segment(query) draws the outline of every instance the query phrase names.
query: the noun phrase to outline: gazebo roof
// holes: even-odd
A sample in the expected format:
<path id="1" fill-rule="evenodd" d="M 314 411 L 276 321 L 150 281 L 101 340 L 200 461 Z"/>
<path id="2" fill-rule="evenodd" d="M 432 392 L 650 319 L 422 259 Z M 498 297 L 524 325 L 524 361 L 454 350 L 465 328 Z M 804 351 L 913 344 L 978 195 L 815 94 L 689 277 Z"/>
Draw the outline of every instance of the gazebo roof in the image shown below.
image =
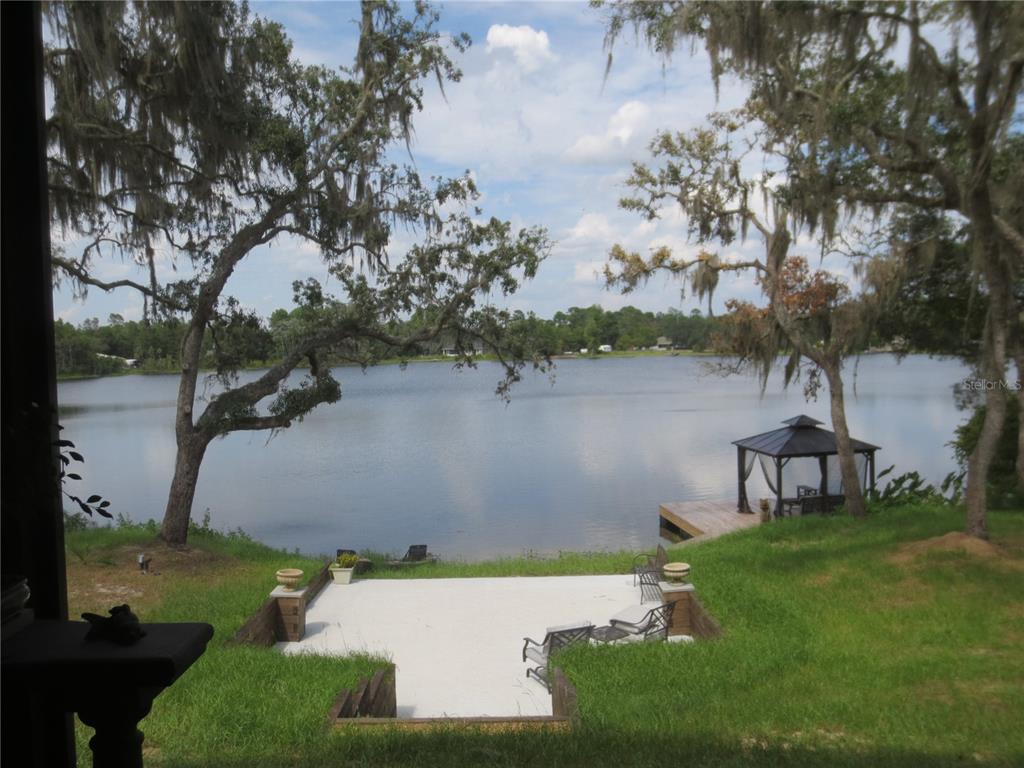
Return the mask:
<path id="1" fill-rule="evenodd" d="M 805 415 L 800 415 L 784 421 L 785 427 L 734 441 L 734 445 L 759 453 L 775 457 L 792 457 L 832 455 L 837 453 L 835 433 L 818 427 L 822 422 Z M 869 453 L 879 449 L 879 447 L 856 439 L 851 438 L 853 452 Z"/>

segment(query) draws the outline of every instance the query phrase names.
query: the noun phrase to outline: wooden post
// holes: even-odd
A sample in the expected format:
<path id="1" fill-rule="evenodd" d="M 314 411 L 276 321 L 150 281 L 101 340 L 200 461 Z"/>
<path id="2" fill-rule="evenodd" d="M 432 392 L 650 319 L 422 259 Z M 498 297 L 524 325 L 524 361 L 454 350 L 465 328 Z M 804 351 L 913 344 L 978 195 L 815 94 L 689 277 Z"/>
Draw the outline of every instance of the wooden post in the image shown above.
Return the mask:
<path id="1" fill-rule="evenodd" d="M 750 511 L 746 492 L 745 481 L 745 450 L 742 446 L 737 446 L 738 490 L 738 498 L 737 511 L 741 513 L 749 513 Z"/>
<path id="2" fill-rule="evenodd" d="M 579 714 L 576 689 L 565 675 L 561 668 L 555 668 L 553 672 L 552 697 L 552 714 L 556 717 L 567 717 L 574 721 L 578 719 Z"/>
<path id="3" fill-rule="evenodd" d="M 0 95 L 5 116 L 0 129 L 3 169 L 0 185 L 0 251 L 3 260 L 0 269 L 0 376 L 0 428 L 2 432 L 2 476 L 0 480 L 0 556 L 4 572 L 27 577 L 31 595 L 29 605 L 38 619 L 67 619 L 62 502 L 58 478 L 56 367 L 55 363 L 47 182 L 41 3 L 1 3 L 0 50 L 2 58 Z M 3 738 L 0 742 L 0 762 L 33 768 L 76 765 L 72 716 L 56 709 L 32 686 L 12 686 L 5 675 L 1 705 Z"/>
<path id="4" fill-rule="evenodd" d="M 828 476 L 828 456 L 819 456 L 819 466 L 821 479 L 820 482 L 819 492 L 823 497 L 827 497 L 829 493 Z"/>
<path id="5" fill-rule="evenodd" d="M 774 457 L 774 461 L 776 466 L 776 506 L 775 515 L 778 519 L 782 517 L 782 465 L 779 457 Z"/>
<path id="6" fill-rule="evenodd" d="M 868 455 L 870 478 L 870 487 L 871 493 L 875 491 L 876 482 L 875 469 L 875 452 L 871 451 Z"/>

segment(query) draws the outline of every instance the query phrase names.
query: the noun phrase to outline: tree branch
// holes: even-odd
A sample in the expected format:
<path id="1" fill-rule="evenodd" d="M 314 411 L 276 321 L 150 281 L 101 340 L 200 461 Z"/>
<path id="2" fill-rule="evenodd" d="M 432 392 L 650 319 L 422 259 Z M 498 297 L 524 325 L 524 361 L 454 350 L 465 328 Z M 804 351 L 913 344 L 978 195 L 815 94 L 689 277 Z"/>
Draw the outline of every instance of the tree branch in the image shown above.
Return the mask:
<path id="1" fill-rule="evenodd" d="M 922 143 L 916 138 L 904 132 L 889 131 L 876 124 L 869 129 L 876 135 L 887 140 L 907 147 L 917 159 L 915 162 L 908 161 L 899 163 L 882 155 L 876 143 L 873 143 L 868 134 L 860 134 L 861 143 L 868 152 L 873 162 L 886 170 L 897 172 L 924 173 L 932 176 L 942 187 L 945 200 L 943 206 L 951 210 L 962 210 L 963 200 L 956 174 L 938 159 L 928 154 Z M 906 199 L 896 202 L 911 202 Z M 931 204 L 925 207 L 936 207 Z"/>
<path id="2" fill-rule="evenodd" d="M 852 201 L 870 205 L 885 205 L 895 203 L 903 203 L 927 209 L 948 209 L 946 194 L 932 197 L 917 194 L 904 190 L 889 192 L 838 185 L 832 189 L 836 195 Z"/>
<path id="3" fill-rule="evenodd" d="M 223 432 L 238 431 L 254 431 L 278 429 L 284 429 L 291 426 L 291 418 L 284 415 L 270 415 L 266 416 L 236 417 L 230 417 L 222 421 Z"/>
<path id="4" fill-rule="evenodd" d="M 81 283 L 109 292 L 119 288 L 131 288 L 147 296 L 151 299 L 173 310 L 183 312 L 188 311 L 188 307 L 180 304 L 142 284 L 126 279 L 109 282 L 105 282 L 94 277 L 73 261 L 55 255 L 50 258 L 53 264 Z"/>
<path id="5" fill-rule="evenodd" d="M 1024 235 L 998 214 L 994 214 L 993 217 L 996 227 L 1001 235 L 1014 247 L 1017 252 L 1019 257 L 1024 258 Z"/>

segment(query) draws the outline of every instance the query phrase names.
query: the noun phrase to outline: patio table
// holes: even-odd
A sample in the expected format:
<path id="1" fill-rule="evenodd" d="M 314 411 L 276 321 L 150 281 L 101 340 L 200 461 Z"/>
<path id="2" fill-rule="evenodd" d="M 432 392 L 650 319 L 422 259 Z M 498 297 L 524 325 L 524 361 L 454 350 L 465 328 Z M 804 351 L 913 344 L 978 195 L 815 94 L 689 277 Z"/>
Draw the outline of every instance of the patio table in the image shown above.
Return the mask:
<path id="1" fill-rule="evenodd" d="M 618 627 L 607 625 L 594 628 L 591 634 L 592 639 L 600 643 L 611 643 L 629 636 L 629 633 Z"/>

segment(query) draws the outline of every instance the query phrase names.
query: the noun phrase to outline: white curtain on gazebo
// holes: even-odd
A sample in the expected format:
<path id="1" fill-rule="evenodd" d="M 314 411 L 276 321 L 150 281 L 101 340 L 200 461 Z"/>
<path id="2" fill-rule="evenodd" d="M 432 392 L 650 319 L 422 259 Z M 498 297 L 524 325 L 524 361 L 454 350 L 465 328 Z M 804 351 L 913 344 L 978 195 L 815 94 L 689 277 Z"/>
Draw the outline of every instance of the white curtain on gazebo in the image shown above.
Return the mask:
<path id="1" fill-rule="evenodd" d="M 827 460 L 829 481 L 828 488 L 828 493 L 832 495 L 839 495 L 843 494 L 842 479 L 838 455 L 830 455 Z M 868 459 L 866 454 L 858 453 L 854 455 L 857 472 L 857 476 L 860 482 L 862 491 L 867 488 L 868 484 L 867 471 L 868 473 Z"/>
<path id="2" fill-rule="evenodd" d="M 749 450 L 745 452 L 744 462 L 743 481 L 745 482 L 749 479 L 756 459 L 759 454 Z"/>
<path id="3" fill-rule="evenodd" d="M 757 454 L 759 459 L 763 474 L 769 488 L 774 495 L 778 495 L 779 491 L 776 487 L 776 467 L 773 458 L 764 454 Z M 785 477 L 785 469 L 788 459 L 780 459 L 783 469 L 783 480 Z"/>
<path id="4" fill-rule="evenodd" d="M 779 495 L 783 498 L 797 498 L 797 486 L 807 486 L 818 490 L 821 486 L 821 468 L 819 457 L 796 457 L 781 459 L 782 467 L 782 484 L 781 495 L 776 487 L 776 469 L 773 457 L 763 454 L 747 453 L 744 468 L 744 482 L 749 481 L 755 457 L 759 460 L 764 480 L 772 495 Z M 843 495 L 843 488 L 838 456 L 832 455 L 826 458 L 828 478 L 827 491 L 828 495 Z M 857 473 L 862 489 L 867 489 L 868 458 L 865 454 L 857 453 L 855 457 Z M 752 506 L 756 503 L 758 490 L 754 484 L 748 484 L 748 497 Z"/>
<path id="5" fill-rule="evenodd" d="M 782 484 L 781 495 L 776 487 L 776 473 L 774 461 L 770 456 L 759 454 L 763 473 L 769 488 L 774 495 L 779 495 L 783 498 L 797 498 L 797 486 L 803 485 L 816 489 L 820 488 L 821 483 L 819 462 L 817 457 L 797 457 L 782 459 Z"/>

